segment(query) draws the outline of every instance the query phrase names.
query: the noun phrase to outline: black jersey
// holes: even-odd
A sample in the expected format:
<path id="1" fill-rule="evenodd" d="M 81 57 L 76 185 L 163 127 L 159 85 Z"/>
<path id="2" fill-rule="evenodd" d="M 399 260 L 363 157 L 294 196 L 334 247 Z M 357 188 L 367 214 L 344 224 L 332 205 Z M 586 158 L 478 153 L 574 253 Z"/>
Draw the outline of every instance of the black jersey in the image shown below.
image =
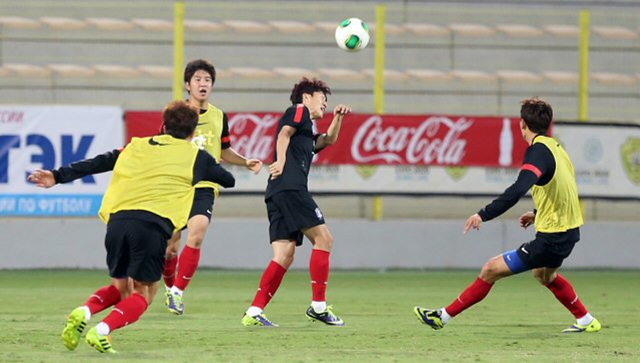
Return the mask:
<path id="1" fill-rule="evenodd" d="M 296 128 L 286 152 L 286 161 L 282 174 L 277 178 L 273 180 L 269 179 L 266 191 L 265 198 L 266 199 L 279 192 L 286 190 L 308 190 L 308 176 L 315 148 L 315 143 L 318 135 L 314 135 L 313 130 L 313 125 L 308 108 L 301 104 L 290 106 L 279 121 L 276 137 L 276 146 L 277 144 L 277 136 L 285 125 Z M 274 153 L 274 160 L 277 160 L 277 149 Z"/>

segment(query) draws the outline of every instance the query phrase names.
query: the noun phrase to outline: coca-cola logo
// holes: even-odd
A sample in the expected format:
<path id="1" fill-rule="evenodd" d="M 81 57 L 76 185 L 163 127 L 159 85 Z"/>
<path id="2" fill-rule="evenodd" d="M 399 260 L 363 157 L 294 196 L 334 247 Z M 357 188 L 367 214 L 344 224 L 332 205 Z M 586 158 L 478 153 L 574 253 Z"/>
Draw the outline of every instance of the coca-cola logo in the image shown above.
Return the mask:
<path id="1" fill-rule="evenodd" d="M 228 122 L 231 141 L 233 148 L 240 154 L 250 158 L 257 158 L 261 160 L 267 160 L 271 159 L 274 146 L 274 141 L 275 127 L 279 119 L 280 115 L 272 114 L 265 114 L 261 116 L 250 113 L 239 113 L 231 116 Z"/>
<path id="2" fill-rule="evenodd" d="M 397 127 L 384 125 L 381 116 L 375 115 L 366 120 L 358 129 L 354 137 L 351 147 L 351 153 L 354 160 L 359 163 L 369 163 L 380 160 L 393 164 L 397 163 L 420 164 L 456 165 L 460 164 L 465 154 L 467 141 L 460 138 L 461 134 L 472 126 L 473 121 L 465 118 L 460 118 L 455 121 L 445 116 L 432 116 L 415 126 L 401 126 Z"/>

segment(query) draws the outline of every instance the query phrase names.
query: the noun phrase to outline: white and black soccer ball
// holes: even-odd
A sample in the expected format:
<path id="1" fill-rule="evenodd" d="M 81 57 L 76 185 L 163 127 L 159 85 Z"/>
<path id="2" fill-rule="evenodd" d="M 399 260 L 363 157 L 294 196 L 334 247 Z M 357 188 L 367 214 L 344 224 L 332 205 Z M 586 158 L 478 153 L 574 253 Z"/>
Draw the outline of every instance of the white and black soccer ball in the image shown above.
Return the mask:
<path id="1" fill-rule="evenodd" d="M 341 49 L 349 51 L 358 51 L 364 49 L 368 44 L 370 37 L 369 26 L 359 18 L 348 18 L 341 22 L 336 29 L 335 34 L 335 38 L 338 45 Z"/>

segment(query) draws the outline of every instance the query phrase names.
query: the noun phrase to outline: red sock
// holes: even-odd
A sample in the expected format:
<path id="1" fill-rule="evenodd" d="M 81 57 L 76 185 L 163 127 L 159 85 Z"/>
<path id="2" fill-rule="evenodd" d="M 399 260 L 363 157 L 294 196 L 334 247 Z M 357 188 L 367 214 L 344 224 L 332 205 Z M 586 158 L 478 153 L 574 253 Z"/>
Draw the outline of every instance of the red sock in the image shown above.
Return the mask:
<path id="1" fill-rule="evenodd" d="M 558 273 L 556 279 L 547 286 L 561 303 L 578 319 L 585 316 L 588 312 L 584 305 L 582 303 L 570 282 Z"/>
<path id="2" fill-rule="evenodd" d="M 326 301 L 326 297 L 325 297 L 329 275 L 330 261 L 330 252 L 313 248 L 310 261 L 310 272 L 313 296 L 313 301 Z"/>
<path id="3" fill-rule="evenodd" d="M 187 245 L 185 245 L 184 249 L 180 255 L 178 265 L 178 271 L 174 286 L 175 286 L 179 289 L 184 291 L 187 287 L 194 275 L 198 266 L 200 257 L 200 249 L 193 248 Z"/>
<path id="4" fill-rule="evenodd" d="M 137 321 L 147 308 L 148 304 L 145 298 L 138 293 L 133 293 L 133 294 L 116 305 L 112 312 L 102 321 L 109 326 L 111 332 L 112 332 L 120 328 L 133 323 Z"/>
<path id="5" fill-rule="evenodd" d="M 175 275 L 176 269 L 178 262 L 178 258 L 179 257 L 175 256 L 174 257 L 165 259 L 165 265 L 163 273 L 163 277 L 165 285 L 169 287 L 173 287 L 175 280 Z"/>
<path id="6" fill-rule="evenodd" d="M 452 317 L 454 317 L 483 299 L 487 296 L 493 285 L 493 283 L 489 283 L 478 277 L 470 286 L 465 289 L 461 295 L 448 306 L 446 308 L 447 313 Z"/>
<path id="7" fill-rule="evenodd" d="M 275 294 L 280 285 L 283 278 L 287 270 L 276 262 L 272 260 L 262 275 L 259 287 L 253 302 L 252 305 L 263 309 L 265 308 Z"/>
<path id="8" fill-rule="evenodd" d="M 109 285 L 103 287 L 99 289 L 91 295 L 84 305 L 88 307 L 92 315 L 102 311 L 111 306 L 118 303 L 121 299 L 121 295 L 118 289 L 113 285 Z"/>

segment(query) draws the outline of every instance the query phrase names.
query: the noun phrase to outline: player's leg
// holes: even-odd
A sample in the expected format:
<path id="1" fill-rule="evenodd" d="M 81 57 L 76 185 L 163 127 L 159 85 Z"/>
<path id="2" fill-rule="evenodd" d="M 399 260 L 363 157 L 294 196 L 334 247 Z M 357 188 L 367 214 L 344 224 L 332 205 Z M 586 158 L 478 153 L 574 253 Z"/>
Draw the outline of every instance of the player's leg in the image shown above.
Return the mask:
<path id="1" fill-rule="evenodd" d="M 593 317 L 588 311 L 575 291 L 571 283 L 563 276 L 557 272 L 558 268 L 551 268 L 542 267 L 533 270 L 533 275 L 535 279 L 548 288 L 561 303 L 573 314 L 576 319 L 576 324 L 562 331 L 568 333 L 595 332 L 601 330 L 601 325 L 598 320 Z"/>
<path id="2" fill-rule="evenodd" d="M 305 236 L 310 240 L 313 245 L 310 261 L 310 272 L 312 291 L 312 300 L 311 305 L 307 310 L 306 314 L 309 319 L 313 321 L 319 321 L 329 325 L 339 326 L 344 325 L 344 321 L 334 314 L 326 302 L 326 291 L 328 283 L 330 268 L 330 255 L 333 245 L 334 239 L 329 229 L 326 224 L 321 224 L 305 230 L 304 231 Z"/>
<path id="3" fill-rule="evenodd" d="M 125 274 L 131 278 L 125 283 L 129 287 L 132 282 L 132 292 L 127 298 L 123 298 L 114 308 L 110 314 L 101 322 L 87 332 L 86 342 L 97 350 L 104 353 L 115 353 L 110 342 L 110 333 L 118 329 L 136 322 L 145 311 L 155 295 L 163 272 L 167 241 L 171 237 L 154 223 L 136 220 L 126 220 L 128 224 L 123 227 L 126 236 L 124 245 L 128 252 L 121 260 L 109 263 L 110 275 L 122 274 L 121 269 L 125 266 Z M 112 246 L 107 245 L 108 255 L 113 250 Z"/>
<path id="4" fill-rule="evenodd" d="M 110 285 L 104 286 L 93 293 L 84 304 L 76 308 L 68 315 L 66 323 L 62 333 L 63 344 L 70 350 L 75 350 L 86 327 L 92 316 L 116 304 L 123 298 L 130 294 L 128 280 L 126 276 L 126 265 L 118 266 L 118 261 L 124 260 L 126 255 L 126 248 L 122 245 L 124 238 L 124 230 L 122 221 L 115 220 L 109 222 L 107 226 L 107 233 L 105 237 L 105 243 L 112 247 L 107 249 L 107 260 L 111 270 L 118 278 L 112 278 Z"/>
<path id="5" fill-rule="evenodd" d="M 276 293 L 286 272 L 293 262 L 296 248 L 296 240 L 280 239 L 282 240 L 276 240 L 271 243 L 273 251 L 273 258 L 265 270 L 261 278 L 257 292 L 251 305 L 245 313 L 242 320 L 242 324 L 246 326 L 256 325 L 263 326 L 277 326 L 268 319 L 264 313 L 264 309 Z"/>
<path id="6" fill-rule="evenodd" d="M 200 250 L 210 222 L 215 196 L 215 191 L 211 188 L 197 188 L 195 191 L 193 204 L 187 226 L 187 240 L 179 258 L 176 279 L 173 287 L 171 288 L 168 308 L 170 312 L 179 315 L 184 313 L 183 293 L 191 281 L 195 274 L 200 260 Z"/>
<path id="7" fill-rule="evenodd" d="M 181 242 L 181 232 L 175 232 L 169 240 L 167 246 L 165 257 L 165 267 L 163 273 L 163 278 L 165 287 L 165 291 L 167 294 L 167 299 L 166 303 L 168 306 L 168 300 L 169 290 L 173 287 L 175 282 L 176 268 L 178 264 L 178 255 Z"/>
<path id="8" fill-rule="evenodd" d="M 495 282 L 500 279 L 526 270 L 527 268 L 514 250 L 492 258 L 483 266 L 477 279 L 469 286 L 448 306 L 437 310 L 415 307 L 414 312 L 421 322 L 437 330 L 443 328 L 446 323 L 451 319 L 475 304 L 481 301 L 487 296 Z"/>

